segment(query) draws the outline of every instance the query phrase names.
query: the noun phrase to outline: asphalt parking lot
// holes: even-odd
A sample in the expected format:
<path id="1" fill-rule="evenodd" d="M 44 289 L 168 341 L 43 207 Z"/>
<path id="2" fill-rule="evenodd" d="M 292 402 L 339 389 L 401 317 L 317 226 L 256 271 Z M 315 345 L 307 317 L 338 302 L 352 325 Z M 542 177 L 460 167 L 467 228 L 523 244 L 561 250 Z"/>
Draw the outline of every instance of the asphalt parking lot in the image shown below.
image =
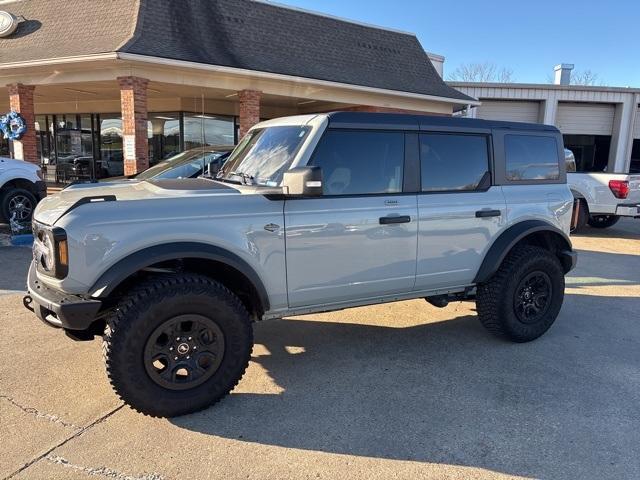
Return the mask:
<path id="1" fill-rule="evenodd" d="M 51 479 L 109 478 L 150 480 L 186 478 L 504 478 L 603 479 L 640 478 L 640 220 L 625 220 L 609 230 L 589 230 L 573 239 L 580 253 L 579 265 L 567 281 L 565 303 L 555 326 L 537 342 L 516 345 L 488 336 L 477 320 L 471 303 L 456 303 L 439 310 L 421 300 L 257 323 L 253 361 L 236 391 L 216 406 L 203 412 L 171 420 L 146 418 L 123 406 L 110 390 L 103 371 L 100 342 L 73 343 L 57 330 L 44 326 L 20 305 L 30 250 L 17 247 L 0 247 L 0 478 Z"/>

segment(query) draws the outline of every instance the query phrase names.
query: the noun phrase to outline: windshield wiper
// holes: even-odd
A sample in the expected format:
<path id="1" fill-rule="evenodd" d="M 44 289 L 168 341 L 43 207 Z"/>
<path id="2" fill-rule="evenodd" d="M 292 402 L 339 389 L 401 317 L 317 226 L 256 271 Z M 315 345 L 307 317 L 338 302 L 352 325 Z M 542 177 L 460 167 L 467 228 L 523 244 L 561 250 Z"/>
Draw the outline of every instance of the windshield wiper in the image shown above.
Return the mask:
<path id="1" fill-rule="evenodd" d="M 230 175 L 239 176 L 242 180 L 242 184 L 247 185 L 253 185 L 255 184 L 254 180 L 254 176 L 251 175 L 243 172 L 230 172 Z"/>

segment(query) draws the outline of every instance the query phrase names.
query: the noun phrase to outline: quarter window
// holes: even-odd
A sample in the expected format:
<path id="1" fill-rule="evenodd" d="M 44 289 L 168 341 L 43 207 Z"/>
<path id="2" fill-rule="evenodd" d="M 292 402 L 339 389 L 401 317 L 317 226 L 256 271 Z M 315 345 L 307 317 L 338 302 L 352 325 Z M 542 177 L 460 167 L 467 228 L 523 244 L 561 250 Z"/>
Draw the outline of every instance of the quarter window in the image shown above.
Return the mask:
<path id="1" fill-rule="evenodd" d="M 371 194 L 395 193 L 402 192 L 404 155 L 404 134 L 399 132 L 352 131 L 345 130 L 328 130 L 321 139 L 310 164 L 322 167 L 323 181 L 323 194 L 330 195 Z"/>
<path id="2" fill-rule="evenodd" d="M 557 144 L 555 138 L 544 136 L 522 135 L 505 135 L 506 175 L 506 179 L 511 181 L 534 180 L 559 180 L 559 160 Z"/>
<path id="3" fill-rule="evenodd" d="M 483 178 L 488 173 L 488 152 L 487 137 L 480 135 L 436 134 L 420 134 L 421 182 L 423 192 L 454 191 L 474 190 L 478 188 Z"/>

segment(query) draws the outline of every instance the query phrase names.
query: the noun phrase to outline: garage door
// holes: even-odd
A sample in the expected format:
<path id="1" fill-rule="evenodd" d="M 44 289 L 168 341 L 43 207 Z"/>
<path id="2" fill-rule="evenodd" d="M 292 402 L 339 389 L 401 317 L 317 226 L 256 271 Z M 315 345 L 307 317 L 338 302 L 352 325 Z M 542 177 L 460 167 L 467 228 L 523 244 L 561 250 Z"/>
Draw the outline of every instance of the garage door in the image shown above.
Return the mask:
<path id="1" fill-rule="evenodd" d="M 577 134 L 608 135 L 612 134 L 615 112 L 615 106 L 610 104 L 566 103 L 559 103 L 556 122 L 556 126 L 560 129 L 563 134 Z"/>
<path id="2" fill-rule="evenodd" d="M 634 128 L 634 138 L 640 139 L 640 108 L 639 108 L 636 113 Z"/>
<path id="3" fill-rule="evenodd" d="M 539 119 L 540 102 L 520 101 L 507 101 L 481 100 L 482 104 L 478 107 L 477 118 L 492 120 L 512 121 L 538 123 Z"/>

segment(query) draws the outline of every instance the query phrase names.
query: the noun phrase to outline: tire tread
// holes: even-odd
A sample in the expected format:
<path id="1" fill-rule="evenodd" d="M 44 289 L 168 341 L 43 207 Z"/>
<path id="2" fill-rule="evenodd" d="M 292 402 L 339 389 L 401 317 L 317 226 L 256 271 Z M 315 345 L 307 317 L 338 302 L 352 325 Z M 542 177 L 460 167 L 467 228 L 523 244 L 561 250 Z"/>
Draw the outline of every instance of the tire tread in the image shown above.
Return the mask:
<path id="1" fill-rule="evenodd" d="M 244 325 L 248 337 L 253 345 L 253 333 L 248 311 L 244 305 L 237 296 L 222 284 L 203 275 L 188 273 L 177 274 L 157 275 L 148 277 L 121 298 L 117 306 L 107 317 L 102 346 L 102 353 L 106 369 L 108 380 L 117 396 L 135 410 L 151 417 L 162 417 L 167 416 L 159 412 L 147 409 L 141 409 L 129 403 L 122 393 L 123 381 L 115 372 L 116 367 L 113 363 L 113 353 L 119 348 L 126 337 L 133 334 L 134 324 L 126 319 L 141 315 L 146 305 L 160 294 L 164 299 L 172 289 L 174 295 L 181 291 L 206 295 L 215 295 L 216 299 L 227 302 L 245 320 Z M 191 413 L 205 409 L 216 403 L 236 387 L 245 372 L 251 357 L 251 349 L 248 349 L 244 358 L 239 359 L 244 365 L 240 373 L 227 391 L 212 397 L 210 403 L 206 404 L 194 409 L 190 408 L 183 413 Z"/>
<path id="2" fill-rule="evenodd" d="M 503 301 L 505 301 L 504 294 L 510 282 L 513 282 L 513 276 L 519 266 L 525 261 L 547 260 L 551 257 L 559 264 L 557 257 L 544 248 L 530 245 L 520 245 L 513 248 L 503 261 L 498 270 L 488 281 L 478 286 L 476 298 L 476 306 L 479 319 L 483 326 L 491 333 L 499 337 L 504 338 L 517 342 L 525 342 L 531 339 L 519 337 L 508 330 L 506 323 L 502 316 Z"/>

